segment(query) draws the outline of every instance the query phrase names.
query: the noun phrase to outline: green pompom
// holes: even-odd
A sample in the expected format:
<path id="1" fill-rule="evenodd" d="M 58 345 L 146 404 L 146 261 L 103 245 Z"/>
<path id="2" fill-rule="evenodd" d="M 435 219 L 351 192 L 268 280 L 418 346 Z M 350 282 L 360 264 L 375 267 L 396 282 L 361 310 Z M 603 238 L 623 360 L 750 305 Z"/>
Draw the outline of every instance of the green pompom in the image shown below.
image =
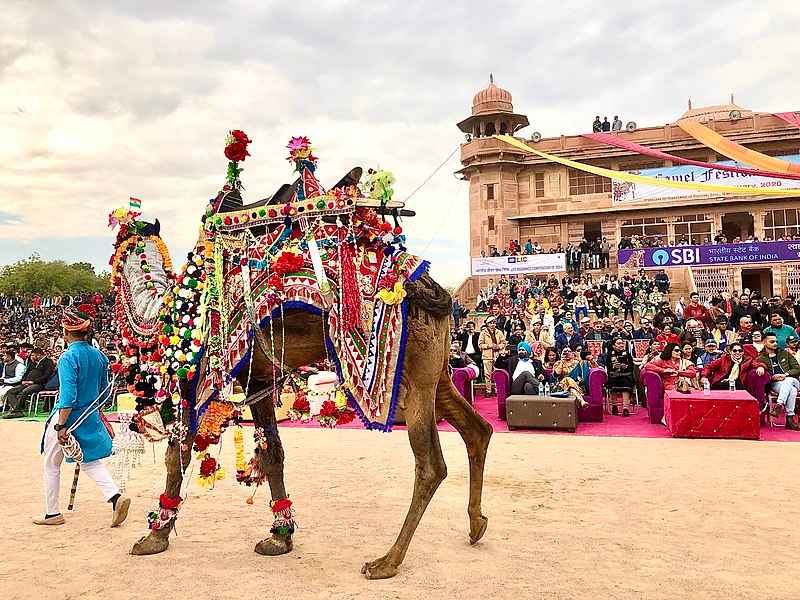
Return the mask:
<path id="1" fill-rule="evenodd" d="M 165 425 L 172 423 L 175 419 L 175 413 L 173 405 L 171 400 L 168 399 L 161 403 L 160 409 L 160 413 L 162 420 Z"/>
<path id="2" fill-rule="evenodd" d="M 188 375 L 189 369 L 184 367 L 180 367 L 182 368 L 177 369 L 176 374 L 180 379 L 186 379 Z"/>

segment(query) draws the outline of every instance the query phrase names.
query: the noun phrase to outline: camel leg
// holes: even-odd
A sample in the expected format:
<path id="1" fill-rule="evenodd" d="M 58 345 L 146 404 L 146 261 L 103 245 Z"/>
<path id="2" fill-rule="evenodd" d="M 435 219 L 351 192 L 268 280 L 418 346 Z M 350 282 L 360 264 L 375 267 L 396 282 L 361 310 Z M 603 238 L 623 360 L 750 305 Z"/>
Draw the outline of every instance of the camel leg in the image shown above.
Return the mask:
<path id="1" fill-rule="evenodd" d="M 489 443 L 493 431 L 491 425 L 458 393 L 446 371 L 442 375 L 437 386 L 436 409 L 460 434 L 467 448 L 470 474 L 470 486 L 468 512 L 470 523 L 470 543 L 474 544 L 481 539 L 485 532 L 488 520 L 481 512 L 481 502 L 485 461 Z"/>
<path id="2" fill-rule="evenodd" d="M 383 557 L 365 564 L 360 571 L 369 579 L 381 579 L 393 577 L 404 558 L 415 531 L 430 501 L 441 482 L 446 478 L 447 470 L 442 453 L 434 416 L 434 388 L 420 389 L 411 387 L 404 377 L 403 384 L 406 400 L 406 420 L 410 442 L 415 458 L 415 478 L 412 502 L 401 530 L 395 543 Z"/>
<path id="3" fill-rule="evenodd" d="M 277 501 L 287 497 L 284 480 L 284 452 L 278 432 L 274 405 L 271 397 L 251 406 L 255 425 L 262 428 L 266 433 L 268 444 L 267 449 L 257 449 L 257 455 L 260 469 L 265 473 L 270 489 L 272 501 Z M 292 534 L 281 535 L 273 531 L 270 536 L 258 542 L 254 550 L 257 554 L 273 556 L 289 553 L 293 548 Z"/>
<path id="4" fill-rule="evenodd" d="M 181 451 L 181 444 L 174 442 L 169 444 L 165 456 L 167 472 L 165 495 L 173 497 L 180 495 L 183 478 L 183 468 L 191 462 L 191 451 L 194 435 L 190 434 L 183 445 L 185 450 Z M 153 530 L 134 544 L 130 552 L 133 555 L 146 555 L 155 554 L 165 551 L 169 545 L 169 535 L 174 527 L 175 519 L 164 529 Z"/>

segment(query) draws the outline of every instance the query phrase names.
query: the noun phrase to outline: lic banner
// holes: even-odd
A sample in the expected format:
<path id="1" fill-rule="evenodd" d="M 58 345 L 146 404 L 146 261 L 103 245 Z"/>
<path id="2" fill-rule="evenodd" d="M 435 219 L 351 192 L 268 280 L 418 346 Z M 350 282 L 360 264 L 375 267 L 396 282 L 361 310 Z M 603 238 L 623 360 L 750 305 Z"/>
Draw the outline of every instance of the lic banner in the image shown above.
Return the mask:
<path id="1" fill-rule="evenodd" d="M 565 272 L 566 257 L 565 253 L 555 253 L 553 254 L 544 254 L 513 256 L 487 257 L 472 258 L 472 275 L 499 275 L 528 274 Z"/>

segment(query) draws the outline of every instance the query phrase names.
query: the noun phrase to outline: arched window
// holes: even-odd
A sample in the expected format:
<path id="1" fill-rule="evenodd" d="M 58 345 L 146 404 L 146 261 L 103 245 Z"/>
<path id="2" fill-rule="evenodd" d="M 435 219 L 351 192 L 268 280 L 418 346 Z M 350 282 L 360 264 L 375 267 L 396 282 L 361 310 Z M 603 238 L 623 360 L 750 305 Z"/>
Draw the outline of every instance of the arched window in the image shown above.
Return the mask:
<path id="1" fill-rule="evenodd" d="M 493 122 L 490 122 L 485 125 L 485 135 L 487 136 L 491 136 L 496 134 L 496 132 L 495 127 Z"/>
<path id="2" fill-rule="evenodd" d="M 500 127 L 500 135 L 504 135 L 508 133 L 508 126 L 506 122 L 501 122 Z"/>

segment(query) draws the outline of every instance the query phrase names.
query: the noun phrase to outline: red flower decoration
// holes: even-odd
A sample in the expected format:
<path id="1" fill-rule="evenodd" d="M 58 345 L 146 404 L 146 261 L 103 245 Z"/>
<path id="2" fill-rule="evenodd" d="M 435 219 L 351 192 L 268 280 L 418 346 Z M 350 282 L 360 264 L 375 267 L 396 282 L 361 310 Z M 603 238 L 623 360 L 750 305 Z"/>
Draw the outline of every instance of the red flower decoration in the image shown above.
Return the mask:
<path id="1" fill-rule="evenodd" d="M 338 410 L 334 402 L 328 400 L 323 402 L 319 413 L 320 417 L 336 417 Z"/>
<path id="2" fill-rule="evenodd" d="M 273 273 L 268 279 L 267 284 L 272 288 L 278 290 L 283 290 L 283 283 L 279 274 Z"/>
<path id="3" fill-rule="evenodd" d="M 201 452 L 207 449 L 211 445 L 212 441 L 211 439 L 203 435 L 199 435 L 195 437 L 194 443 L 194 447 L 197 452 Z"/>
<path id="4" fill-rule="evenodd" d="M 228 143 L 224 152 L 226 157 L 233 162 L 237 162 L 244 161 L 246 157 L 250 155 L 247 149 L 248 144 L 252 142 L 244 132 L 240 130 L 232 130 L 229 134 Z"/>
<path id="5" fill-rule="evenodd" d="M 201 462 L 200 467 L 200 475 L 204 477 L 208 477 L 214 474 L 217 470 L 217 460 L 210 456 L 206 456 Z"/>
<path id="6" fill-rule="evenodd" d="M 304 258 L 300 255 L 289 252 L 283 252 L 275 262 L 272 267 L 274 272 L 280 276 L 299 271 L 304 266 Z"/>
<path id="7" fill-rule="evenodd" d="M 159 503 L 160 507 L 164 509 L 176 509 L 182 501 L 182 498 L 179 496 L 174 497 L 170 497 L 165 494 L 160 495 Z"/>
<path id="8" fill-rule="evenodd" d="M 349 423 L 353 421 L 355 417 L 354 411 L 347 409 L 341 409 L 338 414 L 336 421 L 337 425 L 341 425 Z"/>
<path id="9" fill-rule="evenodd" d="M 300 413 L 306 413 L 310 412 L 310 404 L 305 396 L 298 396 L 293 403 L 292 409 Z"/>

